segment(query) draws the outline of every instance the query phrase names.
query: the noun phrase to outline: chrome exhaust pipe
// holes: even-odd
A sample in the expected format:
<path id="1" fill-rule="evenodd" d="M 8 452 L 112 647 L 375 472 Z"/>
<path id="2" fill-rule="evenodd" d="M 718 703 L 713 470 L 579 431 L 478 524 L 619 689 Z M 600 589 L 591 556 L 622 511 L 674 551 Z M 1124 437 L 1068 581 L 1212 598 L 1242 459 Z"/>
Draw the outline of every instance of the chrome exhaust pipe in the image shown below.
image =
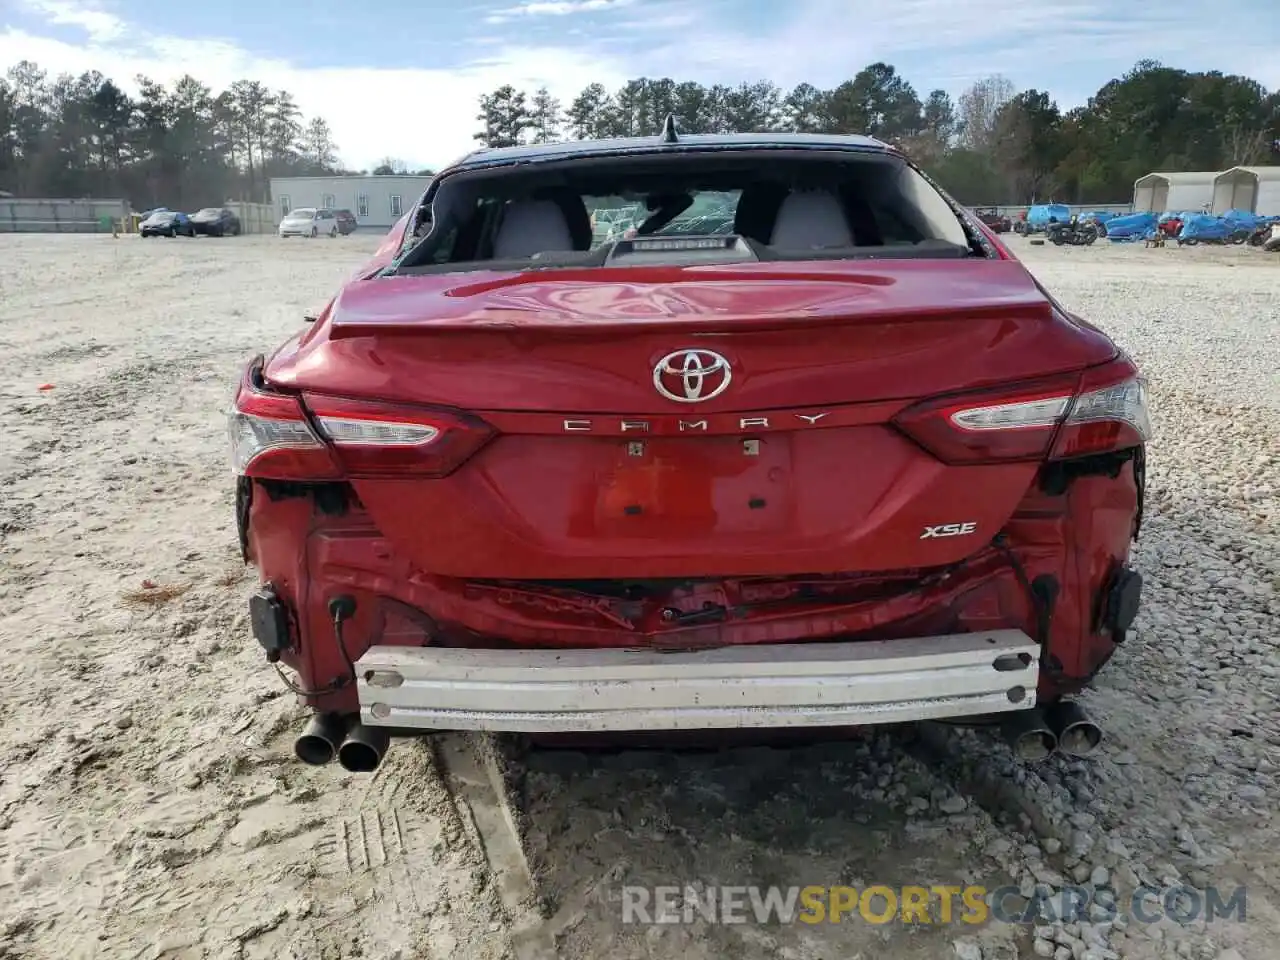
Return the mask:
<path id="1" fill-rule="evenodd" d="M 1002 725 L 1002 734 L 1019 760 L 1030 762 L 1039 762 L 1047 759 L 1058 749 L 1058 738 L 1049 725 L 1043 712 L 1037 708 L 1015 711 L 1008 714 Z"/>
<path id="2" fill-rule="evenodd" d="M 338 759 L 341 766 L 349 772 L 373 772 L 379 765 L 389 746 L 390 737 L 385 728 L 369 727 L 357 722 L 351 728 L 338 750 Z"/>
<path id="3" fill-rule="evenodd" d="M 295 739 L 294 750 L 298 759 L 310 765 L 324 765 L 333 760 L 347 732 L 348 725 L 346 717 L 335 714 L 315 714 L 302 733 Z"/>
<path id="4" fill-rule="evenodd" d="M 1093 753 L 1102 741 L 1103 735 L 1101 728 L 1091 719 L 1080 705 L 1073 701 L 1059 701 L 1046 709 L 1045 714 L 1047 723 L 1057 739 L 1062 752 L 1074 758 L 1083 758 Z"/>

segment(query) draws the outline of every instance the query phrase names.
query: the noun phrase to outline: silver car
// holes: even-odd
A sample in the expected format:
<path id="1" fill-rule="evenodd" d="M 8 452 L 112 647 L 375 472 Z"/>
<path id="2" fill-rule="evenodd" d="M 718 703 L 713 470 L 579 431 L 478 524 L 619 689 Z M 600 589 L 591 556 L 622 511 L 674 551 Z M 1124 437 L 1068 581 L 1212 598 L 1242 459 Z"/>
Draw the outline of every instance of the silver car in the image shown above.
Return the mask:
<path id="1" fill-rule="evenodd" d="M 287 213 L 279 224 L 278 233 L 280 237 L 297 236 L 316 237 L 322 235 L 336 237 L 339 232 L 339 227 L 333 210 L 312 208 L 298 208 Z"/>

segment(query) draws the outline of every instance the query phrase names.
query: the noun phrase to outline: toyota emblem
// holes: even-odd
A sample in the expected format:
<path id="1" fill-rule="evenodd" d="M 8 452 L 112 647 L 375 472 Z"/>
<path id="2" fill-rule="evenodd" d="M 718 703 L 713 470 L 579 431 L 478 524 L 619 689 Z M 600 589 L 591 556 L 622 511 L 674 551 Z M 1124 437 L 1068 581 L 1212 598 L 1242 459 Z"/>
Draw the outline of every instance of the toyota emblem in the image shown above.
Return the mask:
<path id="1" fill-rule="evenodd" d="M 682 403 L 693 403 L 712 399 L 725 391 L 733 378 L 731 368 L 725 357 L 713 351 L 697 349 L 683 349 L 672 352 L 658 361 L 653 372 L 653 383 L 658 393 L 671 400 Z"/>

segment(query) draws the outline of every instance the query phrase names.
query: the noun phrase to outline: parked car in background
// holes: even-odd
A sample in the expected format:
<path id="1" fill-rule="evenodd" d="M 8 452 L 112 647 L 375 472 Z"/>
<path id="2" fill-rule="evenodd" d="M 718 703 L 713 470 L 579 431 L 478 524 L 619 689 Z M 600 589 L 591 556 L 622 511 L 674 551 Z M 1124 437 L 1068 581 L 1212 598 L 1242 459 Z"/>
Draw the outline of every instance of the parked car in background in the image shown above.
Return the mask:
<path id="1" fill-rule="evenodd" d="M 354 233 L 358 227 L 358 222 L 352 211 L 345 209 L 338 209 L 333 211 L 335 220 L 338 226 L 339 233 L 344 236 Z"/>
<path id="2" fill-rule="evenodd" d="M 283 217 L 279 225 L 278 232 L 280 237 L 297 236 L 316 237 L 322 235 L 336 237 L 341 232 L 334 211 L 329 209 L 305 208 L 298 208 Z"/>
<path id="3" fill-rule="evenodd" d="M 216 237 L 240 235 L 242 229 L 240 220 L 231 210 L 224 208 L 204 208 L 191 216 L 191 222 L 196 234 Z"/>
<path id="4" fill-rule="evenodd" d="M 1134 363 L 1103 332 L 1060 306 L 987 227 L 939 193 L 908 157 L 872 138 L 808 134 L 678 135 L 671 119 L 661 137 L 483 150 L 442 171 L 369 260 L 306 329 L 246 365 L 229 418 L 240 550 L 261 578 L 249 605 L 253 636 L 315 716 L 294 746 L 301 761 L 366 772 L 377 767 L 392 735 L 474 729 L 534 734 L 860 725 L 933 719 L 999 721 L 1021 758 L 1090 754 L 1102 733 L 1073 700 L 1124 641 L 1137 613 L 1142 581 L 1128 561 L 1144 504 L 1147 393 Z M 589 203 L 644 210 L 627 239 L 593 237 Z M 685 234 L 681 215 L 729 194 L 731 220 Z"/>
<path id="5" fill-rule="evenodd" d="M 139 233 L 141 237 L 146 238 L 157 236 L 175 237 L 180 235 L 190 237 L 195 237 L 195 229 L 189 217 L 183 211 L 157 210 L 152 212 L 139 223 Z"/>
<path id="6" fill-rule="evenodd" d="M 1000 234 L 1009 232 L 1012 228 L 1012 222 L 1009 217 L 1003 215 L 994 209 L 975 208 L 974 213 L 979 219 L 995 233 Z"/>

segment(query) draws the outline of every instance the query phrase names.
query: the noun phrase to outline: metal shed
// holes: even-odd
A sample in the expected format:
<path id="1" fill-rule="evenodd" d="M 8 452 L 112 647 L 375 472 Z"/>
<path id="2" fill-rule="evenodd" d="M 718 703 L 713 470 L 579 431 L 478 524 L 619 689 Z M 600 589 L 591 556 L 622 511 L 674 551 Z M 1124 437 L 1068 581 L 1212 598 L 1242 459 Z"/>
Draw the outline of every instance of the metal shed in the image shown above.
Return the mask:
<path id="1" fill-rule="evenodd" d="M 1213 212 L 1220 214 L 1232 209 L 1238 209 L 1262 215 L 1280 215 L 1280 166 L 1266 167 L 1254 167 L 1238 166 L 1222 172 L 1215 178 L 1213 194 Z"/>
<path id="2" fill-rule="evenodd" d="M 1169 211 L 1196 210 L 1213 203 L 1215 178 L 1219 175 L 1214 171 L 1184 173 L 1154 172 L 1135 180 L 1133 208 L 1135 212 L 1146 212 L 1161 213 Z"/>

